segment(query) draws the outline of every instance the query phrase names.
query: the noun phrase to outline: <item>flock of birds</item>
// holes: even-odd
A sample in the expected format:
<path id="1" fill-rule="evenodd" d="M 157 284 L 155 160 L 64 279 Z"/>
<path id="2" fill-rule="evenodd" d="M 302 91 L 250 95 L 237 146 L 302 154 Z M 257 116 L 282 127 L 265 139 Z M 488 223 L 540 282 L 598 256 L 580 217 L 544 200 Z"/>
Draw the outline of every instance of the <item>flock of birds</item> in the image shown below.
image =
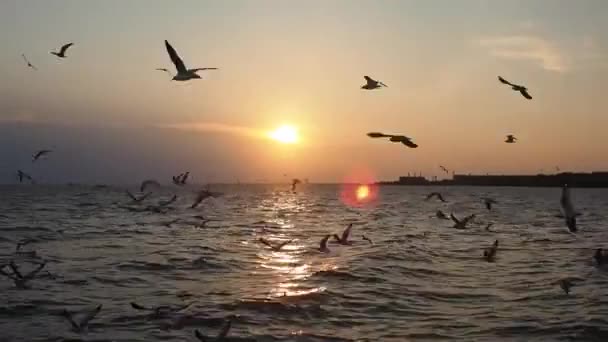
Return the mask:
<path id="1" fill-rule="evenodd" d="M 196 72 L 219 69 L 214 67 L 196 68 L 188 68 L 171 44 L 165 39 L 165 48 L 176 70 L 175 76 L 167 68 L 157 68 L 157 70 L 169 73 L 174 81 L 187 81 L 201 78 Z M 41 263 L 30 272 L 24 273 L 13 260 L 0 267 L 0 275 L 12 280 L 17 288 L 27 288 L 27 283 L 36 278 L 45 267 L 46 263 Z M 578 232 L 577 217 L 582 214 L 575 211 L 570 195 L 570 190 L 566 184 L 562 190 L 560 202 L 566 226 L 571 233 Z M 75 332 L 85 332 L 88 323 L 96 317 L 102 309 L 102 304 L 90 311 L 82 313 L 74 313 L 64 310 L 62 314 L 70 324 Z M 319 241 L 318 252 L 329 253 L 328 242 L 333 238 L 334 242 L 342 246 L 352 245 L 351 234 L 354 224 L 350 224 L 341 234 L 327 234 Z M 127 190 L 126 193 L 132 204 L 141 204 L 153 194 L 150 188 L 162 186 L 155 180 L 145 180 L 139 187 L 140 194 L 136 195 Z M 148 307 L 135 303 L 131 303 L 132 309 L 150 312 L 153 317 L 160 317 L 186 309 L 189 305 L 174 307 L 165 306 L 155 307 Z M 170 199 L 142 208 L 130 206 L 122 206 L 122 208 L 133 211 L 148 211 L 158 213 L 166 213 L 177 200 L 177 195 L 173 195 Z M 402 144 L 410 148 L 419 147 L 412 139 L 404 135 L 387 134 L 379 132 L 371 132 L 367 134 L 370 138 L 387 138 L 390 142 Z M 476 215 L 472 214 L 460 219 L 452 213 L 448 216 L 439 209 L 435 216 L 440 219 L 453 221 L 455 229 L 466 229 L 469 224 L 475 220 Z M 206 199 L 223 195 L 205 188 L 197 192 L 195 197 L 189 208 L 196 208 Z M 533 99 L 525 86 L 512 83 L 498 75 L 499 82 L 509 86 L 528 100 Z M 496 239 L 492 245 L 484 249 L 483 258 L 490 263 L 496 259 L 500 242 Z M 279 251 L 295 240 L 274 243 L 264 238 L 259 238 L 259 243 L 274 251 Z M 365 90 L 372 90 L 388 86 L 382 82 L 365 75 L 366 84 L 360 87 Z M 593 256 L 598 266 L 608 264 L 608 254 L 599 247 Z M 179 186 L 185 186 L 191 173 L 185 172 L 172 177 L 172 184 Z M 17 176 L 20 183 L 26 182 L 35 183 L 35 179 L 28 173 L 18 169 Z M 58 58 L 67 58 L 67 50 L 75 44 L 69 43 L 64 45 L 57 51 L 50 52 Z M 560 279 L 559 285 L 567 295 L 575 281 L 571 278 Z M 228 319 L 215 340 L 219 341 L 224 340 L 230 329 L 232 320 Z M 32 157 L 33 164 L 54 151 L 46 149 L 36 152 Z M 22 248 L 33 240 L 25 240 L 17 243 L 16 252 L 24 254 L 33 252 L 23 252 Z M 425 197 L 427 201 L 433 198 L 447 202 L 440 192 L 434 192 Z M 487 210 L 491 210 L 496 201 L 490 198 L 483 198 Z M 203 227 L 210 221 L 201 215 L 193 216 L 200 220 L 199 227 Z M 23 59 L 29 68 L 38 70 L 36 66 L 29 61 L 26 55 L 22 54 Z M 515 143 L 518 139 L 510 133 L 506 138 L 505 143 Z M 291 191 L 295 193 L 297 185 L 302 182 L 298 179 L 292 179 Z M 201 341 L 209 340 L 197 329 L 194 335 Z M 361 238 L 372 245 L 373 241 L 363 234 Z M 168 228 L 180 220 L 176 219 L 165 224 Z M 439 166 L 445 173 L 449 172 L 445 166 Z M 489 231 L 492 225 L 490 222 L 485 229 Z"/>

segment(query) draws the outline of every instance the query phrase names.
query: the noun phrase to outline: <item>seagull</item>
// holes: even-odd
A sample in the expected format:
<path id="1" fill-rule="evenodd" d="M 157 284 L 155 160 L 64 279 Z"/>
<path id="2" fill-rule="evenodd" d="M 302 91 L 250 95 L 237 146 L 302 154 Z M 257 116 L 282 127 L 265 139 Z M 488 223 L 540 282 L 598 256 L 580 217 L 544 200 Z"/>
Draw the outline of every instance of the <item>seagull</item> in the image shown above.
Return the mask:
<path id="1" fill-rule="evenodd" d="M 387 87 L 385 84 L 379 81 L 377 81 L 368 76 L 364 76 L 365 81 L 366 79 L 366 84 L 360 87 L 363 89 L 370 90 L 376 89 L 382 87 Z"/>
<path id="2" fill-rule="evenodd" d="M 204 190 L 199 191 L 196 198 L 194 203 L 192 204 L 191 209 L 193 209 L 197 207 L 202 201 L 210 197 L 218 197 L 222 195 L 222 193 L 214 192 L 212 192 L 206 189 L 202 189 Z"/>
<path id="3" fill-rule="evenodd" d="M 413 142 L 412 139 L 403 135 L 392 135 L 391 137 L 390 135 L 389 141 L 394 142 L 399 142 L 408 147 L 412 148 L 416 148 L 419 146 Z"/>
<path id="4" fill-rule="evenodd" d="M 13 280 L 17 288 L 23 289 L 27 288 L 27 282 L 33 279 L 45 266 L 46 262 L 39 264 L 37 268 L 30 272 L 24 275 L 20 272 L 16 264 L 12 260 L 8 265 L 12 273 L 3 272 L 3 268 L 7 266 L 6 265 L 0 268 L 0 274 L 5 276 Z"/>
<path id="5" fill-rule="evenodd" d="M 341 237 L 336 234 L 333 234 L 334 240 L 336 240 L 339 244 L 344 245 L 351 245 L 352 243 L 352 241 L 348 241 L 349 236 L 351 231 L 353 227 L 353 225 L 351 222 L 343 232 Z"/>
<path id="6" fill-rule="evenodd" d="M 297 184 L 301 184 L 301 182 L 298 178 L 292 180 L 291 189 L 292 192 L 295 192 Z"/>
<path id="7" fill-rule="evenodd" d="M 146 189 L 146 188 L 151 186 L 160 187 L 160 183 L 158 181 L 150 179 L 151 180 L 146 180 L 141 183 L 140 188 L 140 192 L 144 192 Z"/>
<path id="8" fill-rule="evenodd" d="M 175 194 L 171 197 L 172 198 L 166 201 L 163 201 L 159 202 L 159 206 L 163 207 L 166 206 L 167 206 L 173 203 L 177 200 L 178 196 Z"/>
<path id="9" fill-rule="evenodd" d="M 152 317 L 165 317 L 173 313 L 176 313 L 190 307 L 192 303 L 190 303 L 180 306 L 175 307 L 164 305 L 156 307 L 146 307 L 142 305 L 138 304 L 132 301 L 130 304 L 132 308 L 142 311 L 152 311 Z"/>
<path id="10" fill-rule="evenodd" d="M 600 266 L 606 263 L 608 263 L 608 254 L 606 254 L 604 253 L 602 248 L 598 248 L 595 253 L 594 256 L 594 258 L 598 266 Z"/>
<path id="11" fill-rule="evenodd" d="M 490 247 L 485 249 L 483 255 L 485 260 L 489 262 L 493 262 L 495 258 L 497 252 L 498 244 L 498 240 L 495 240 L 494 244 Z"/>
<path id="12" fill-rule="evenodd" d="M 32 156 L 32 162 L 36 162 L 37 160 L 43 156 L 52 152 L 52 150 L 40 150 Z"/>
<path id="13" fill-rule="evenodd" d="M 171 80 L 180 81 L 187 81 L 193 79 L 201 79 L 201 77 L 195 73 L 198 71 L 207 70 L 216 70 L 219 68 L 205 68 L 187 69 L 184 63 L 175 50 L 169 43 L 166 39 L 165 41 L 165 45 L 168 53 L 177 70 L 177 74 Z"/>
<path id="14" fill-rule="evenodd" d="M 518 140 L 517 139 L 514 135 L 510 134 L 506 136 L 505 144 L 506 143 L 514 143 Z"/>
<path id="15" fill-rule="evenodd" d="M 259 242 L 267 246 L 273 250 L 278 252 L 279 251 L 286 245 L 294 241 L 293 239 L 277 244 L 273 244 L 269 241 L 263 238 L 261 238 L 260 237 Z"/>
<path id="16" fill-rule="evenodd" d="M 485 226 L 485 231 L 490 231 L 488 232 L 492 231 L 490 229 L 493 225 L 493 223 L 488 223 L 486 227 Z"/>
<path id="17" fill-rule="evenodd" d="M 377 132 L 371 132 L 367 133 L 367 136 L 371 138 L 381 138 L 390 137 L 390 135 L 387 135 L 383 133 Z"/>
<path id="18" fill-rule="evenodd" d="M 489 198 L 484 198 L 483 200 L 487 209 L 487 210 L 491 210 L 493 204 L 497 204 L 497 201 L 493 199 Z"/>
<path id="19" fill-rule="evenodd" d="M 129 191 L 127 189 L 126 193 L 132 200 L 135 203 L 139 203 L 146 199 L 146 198 L 152 194 L 153 193 L 149 192 L 139 197 L 139 198 L 134 195 Z"/>
<path id="20" fill-rule="evenodd" d="M 444 213 L 440 210 L 437 210 L 436 215 L 437 218 L 445 220 L 449 220 L 450 218 Z"/>
<path id="21" fill-rule="evenodd" d="M 445 167 L 441 165 L 439 165 L 440 169 L 442 170 L 447 174 L 449 174 L 449 170 Z"/>
<path id="22" fill-rule="evenodd" d="M 434 197 L 437 197 L 440 201 L 445 202 L 447 201 L 443 198 L 443 197 L 441 193 L 437 192 L 431 192 L 425 199 L 425 201 L 427 201 Z"/>
<path id="23" fill-rule="evenodd" d="M 328 234 L 321 240 L 320 244 L 319 251 L 325 253 L 329 253 L 330 251 L 328 247 L 327 246 L 328 239 L 332 236 Z"/>
<path id="24" fill-rule="evenodd" d="M 65 52 L 66 52 L 68 48 L 70 48 L 73 44 L 74 43 L 69 43 L 62 46 L 59 52 L 52 51 L 50 53 L 60 58 L 66 58 Z"/>
<path id="25" fill-rule="evenodd" d="M 27 64 L 28 67 L 34 69 L 32 70 L 39 70 L 32 64 L 31 63 L 27 58 L 24 53 L 23 55 L 22 53 L 22 57 Z"/>
<path id="26" fill-rule="evenodd" d="M 515 91 L 517 91 L 521 93 L 521 95 L 525 97 L 527 99 L 531 101 L 532 97 L 528 92 L 527 88 L 523 86 L 514 84 L 506 80 L 500 76 L 498 76 L 498 78 L 501 83 L 509 85 Z"/>
<path id="27" fill-rule="evenodd" d="M 474 219 L 476 215 L 474 214 L 467 216 L 462 220 L 457 219 L 454 215 L 455 214 L 451 214 L 450 217 L 454 222 L 454 224 L 453 228 L 460 229 L 466 229 L 467 224 L 473 219 Z"/>
<path id="28" fill-rule="evenodd" d="M 18 170 L 17 173 L 18 178 L 20 183 L 23 183 L 24 180 L 28 180 L 32 183 L 34 183 L 34 181 L 32 177 L 26 173 L 20 170 Z"/>
<path id="29" fill-rule="evenodd" d="M 218 335 L 214 340 L 217 341 L 224 341 L 229 331 L 230 331 L 232 322 L 229 318 L 223 326 Z M 199 341 L 203 342 L 207 342 L 210 340 L 205 336 L 197 329 L 195 329 L 195 333 L 194 331 L 195 336 Z"/>
<path id="30" fill-rule="evenodd" d="M 576 277 L 568 277 L 561 279 L 557 282 L 562 290 L 563 290 L 565 294 L 569 295 L 570 291 L 573 286 L 575 286 L 578 281 L 582 281 L 583 279 Z"/>
<path id="31" fill-rule="evenodd" d="M 562 189 L 562 193 L 561 197 L 560 202 L 562 209 L 563 214 L 569 231 L 573 233 L 577 231 L 576 217 L 580 215 L 575 210 L 570 197 L 570 190 L 567 184 L 565 184 Z"/>
<path id="32" fill-rule="evenodd" d="M 368 237 L 366 235 L 362 235 L 362 239 L 369 242 L 369 243 L 373 245 L 373 241 Z"/>
<path id="33" fill-rule="evenodd" d="M 77 322 L 75 319 L 75 314 L 72 313 L 65 309 L 62 311 L 62 315 L 70 322 L 74 331 L 79 333 L 84 331 L 87 327 L 90 321 L 94 319 L 95 317 L 100 311 L 102 309 L 102 305 L 100 303 L 96 308 L 82 316 Z"/>

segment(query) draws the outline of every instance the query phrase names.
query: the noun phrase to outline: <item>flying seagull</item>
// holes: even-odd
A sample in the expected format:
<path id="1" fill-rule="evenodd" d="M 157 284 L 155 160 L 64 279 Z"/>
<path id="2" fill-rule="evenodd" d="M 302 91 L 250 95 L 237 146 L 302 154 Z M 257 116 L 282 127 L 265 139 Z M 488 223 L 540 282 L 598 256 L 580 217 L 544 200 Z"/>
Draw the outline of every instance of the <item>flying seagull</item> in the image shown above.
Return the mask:
<path id="1" fill-rule="evenodd" d="M 160 183 L 158 181 L 150 179 L 151 180 L 146 180 L 141 183 L 140 188 L 140 192 L 144 192 L 148 187 L 152 186 L 156 187 L 160 187 Z"/>
<path id="2" fill-rule="evenodd" d="M 263 238 L 261 238 L 260 237 L 259 242 L 267 246 L 273 250 L 278 252 L 279 251 L 286 245 L 294 241 L 293 239 L 277 244 L 273 244 L 269 241 Z"/>
<path id="3" fill-rule="evenodd" d="M 483 201 L 487 209 L 487 210 L 491 210 L 493 204 L 497 204 L 497 201 L 493 199 L 489 198 L 483 198 Z"/>
<path id="4" fill-rule="evenodd" d="M 514 143 L 518 140 L 517 139 L 514 135 L 510 134 L 506 136 L 505 144 L 506 143 Z"/>
<path id="5" fill-rule="evenodd" d="M 412 139 L 406 136 L 402 135 L 396 135 L 386 134 L 378 132 L 369 132 L 371 133 L 367 133 L 367 136 L 371 138 L 389 138 L 389 141 L 397 143 L 402 143 L 402 144 L 411 148 L 416 148 L 419 146 L 413 142 Z"/>
<path id="6" fill-rule="evenodd" d="M 190 172 L 184 172 L 186 173 L 182 173 L 176 176 L 172 176 L 173 183 L 176 185 L 180 185 L 181 186 L 186 184 L 186 181 L 189 176 Z"/>
<path id="7" fill-rule="evenodd" d="M 453 220 L 454 224 L 453 228 L 460 229 L 466 229 L 467 224 L 473 219 L 474 219 L 476 215 L 474 214 L 467 216 L 464 219 L 460 220 L 453 215 L 453 212 L 450 216 L 451 219 Z"/>
<path id="8" fill-rule="evenodd" d="M 177 312 L 184 310 L 189 307 L 190 307 L 192 303 L 185 304 L 181 306 L 177 306 L 173 307 L 173 306 L 164 305 L 156 307 L 147 307 L 134 302 L 131 302 L 130 304 L 132 308 L 137 310 L 144 311 L 151 311 L 153 317 L 164 317 Z"/>
<path id="9" fill-rule="evenodd" d="M 62 46 L 59 52 L 52 51 L 50 53 L 60 58 L 66 58 L 66 56 L 65 54 L 68 48 L 70 48 L 73 44 L 74 43 L 69 43 Z"/>
<path id="10" fill-rule="evenodd" d="M 32 156 L 32 162 L 36 162 L 37 160 L 43 156 L 52 152 L 52 150 L 40 150 Z"/>
<path id="11" fill-rule="evenodd" d="M 561 195 L 560 202 L 562 209 L 563 215 L 565 219 L 567 227 L 568 227 L 569 231 L 573 233 L 577 231 L 576 217 L 580 215 L 575 211 L 575 210 L 571 200 L 570 194 L 570 190 L 567 184 L 565 184 L 562 189 L 562 193 Z"/>
<path id="12" fill-rule="evenodd" d="M 34 181 L 32 177 L 28 174 L 20 170 L 17 171 L 17 176 L 19 180 L 20 183 L 23 183 L 24 180 L 28 180 L 32 183 L 34 183 Z"/>
<path id="13" fill-rule="evenodd" d="M 37 71 L 38 69 L 29 61 L 25 55 L 26 54 L 22 54 L 22 57 L 27 64 L 28 67 L 33 69 Z"/>
<path id="14" fill-rule="evenodd" d="M 137 197 L 127 190 L 126 193 L 132 200 L 135 203 L 139 203 L 146 199 L 146 198 L 152 194 L 153 193 L 149 192 L 139 197 Z"/>
<path id="15" fill-rule="evenodd" d="M 227 336 L 229 331 L 230 331 L 232 323 L 231 319 L 228 319 L 224 325 L 223 326 L 218 335 L 215 339 L 212 340 L 217 341 L 225 341 L 226 336 Z M 195 333 L 194 331 L 195 336 L 198 340 L 202 342 L 207 342 L 211 340 L 205 336 L 197 329 L 195 329 Z"/>
<path id="16" fill-rule="evenodd" d="M 440 210 L 437 210 L 436 215 L 437 218 L 445 220 L 450 220 L 450 218 L 444 213 Z"/>
<path id="17" fill-rule="evenodd" d="M 557 282 L 566 295 L 569 295 L 571 288 L 575 286 L 579 281 L 583 281 L 583 279 L 576 277 L 565 277 L 567 278 L 563 278 L 558 281 Z"/>
<path id="18" fill-rule="evenodd" d="M 377 132 L 370 132 L 366 134 L 371 138 L 381 138 L 390 137 L 390 135 L 387 135 L 383 133 Z"/>
<path id="19" fill-rule="evenodd" d="M 212 192 L 206 189 L 202 189 L 204 190 L 199 191 L 196 198 L 194 203 L 192 204 L 191 209 L 193 209 L 197 207 L 202 201 L 210 197 L 218 197 L 222 195 L 222 193 L 214 192 Z"/>
<path id="20" fill-rule="evenodd" d="M 300 180 L 296 178 L 297 179 L 293 179 L 291 185 L 291 191 L 294 192 L 295 192 L 297 184 L 300 184 L 301 182 Z"/>
<path id="21" fill-rule="evenodd" d="M 343 232 L 341 237 L 336 234 L 333 234 L 334 240 L 336 240 L 339 244 L 344 245 L 350 245 L 353 243 L 350 241 L 348 241 L 349 236 L 352 229 L 353 225 L 351 222 Z"/>
<path id="22" fill-rule="evenodd" d="M 441 202 L 446 202 L 446 201 L 443 197 L 441 193 L 437 192 L 431 192 L 425 199 L 425 201 L 427 201 L 433 198 L 433 197 L 437 197 Z"/>
<path id="23" fill-rule="evenodd" d="M 11 261 L 8 266 L 12 273 L 8 273 L 2 270 L 8 265 L 3 266 L 0 270 L 0 274 L 5 276 L 13 280 L 16 287 L 22 289 L 27 288 L 27 282 L 35 278 L 38 273 L 45 267 L 46 263 L 39 264 L 37 268 L 30 272 L 24 275 L 22 274 L 15 263 Z"/>
<path id="24" fill-rule="evenodd" d="M 75 319 L 75 314 L 71 313 L 66 309 L 63 310 L 62 314 L 71 324 L 74 331 L 79 333 L 84 331 L 87 327 L 90 321 L 94 319 L 97 314 L 101 311 L 102 305 L 100 304 L 95 308 L 91 311 L 85 314 L 78 320 Z"/>
<path id="25" fill-rule="evenodd" d="M 362 239 L 369 242 L 371 244 L 373 244 L 373 242 L 370 238 L 365 235 L 362 235 Z"/>
<path id="26" fill-rule="evenodd" d="M 504 84 L 511 86 L 512 89 L 521 93 L 521 95 L 525 97 L 527 99 L 531 101 L 532 97 L 528 92 L 527 88 L 523 86 L 511 83 L 500 76 L 498 76 L 499 81 Z"/>
<path id="27" fill-rule="evenodd" d="M 483 255 L 485 260 L 489 262 L 494 262 L 498 247 L 498 240 L 495 240 L 494 244 L 490 247 L 485 249 Z"/>
<path id="28" fill-rule="evenodd" d="M 449 170 L 445 167 L 441 165 L 439 165 L 440 169 L 446 173 L 447 174 L 449 174 Z"/>
<path id="29" fill-rule="evenodd" d="M 331 235 L 327 234 L 320 242 L 320 244 L 319 251 L 325 253 L 329 253 L 330 251 L 328 247 L 327 248 L 327 243 Z"/>
<path id="30" fill-rule="evenodd" d="M 364 76 L 366 83 L 365 85 L 361 86 L 362 89 L 371 90 L 376 89 L 382 87 L 387 87 L 385 84 L 379 81 L 377 81 L 368 76 Z"/>
<path id="31" fill-rule="evenodd" d="M 165 41 L 165 45 L 168 53 L 172 61 L 176 68 L 177 74 L 171 79 L 177 81 L 187 81 L 193 79 L 201 79 L 201 77 L 195 72 L 205 70 L 216 70 L 219 68 L 203 68 L 187 69 L 184 63 L 175 50 L 169 43 L 166 39 Z"/>

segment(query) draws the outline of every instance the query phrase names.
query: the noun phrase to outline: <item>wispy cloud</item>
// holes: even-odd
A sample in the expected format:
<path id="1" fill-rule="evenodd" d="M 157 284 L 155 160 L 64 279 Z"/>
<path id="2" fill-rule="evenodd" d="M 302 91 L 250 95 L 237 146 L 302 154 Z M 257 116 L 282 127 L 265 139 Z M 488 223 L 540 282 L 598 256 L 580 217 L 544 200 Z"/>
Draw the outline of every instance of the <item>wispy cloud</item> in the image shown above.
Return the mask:
<path id="1" fill-rule="evenodd" d="M 523 35 L 508 35 L 484 37 L 477 42 L 482 46 L 489 49 L 490 54 L 497 57 L 508 59 L 529 61 L 537 64 L 546 70 L 560 72 L 568 71 L 569 68 L 566 55 L 560 51 L 556 44 L 546 39 L 539 36 L 521 34 Z"/>
<path id="2" fill-rule="evenodd" d="M 211 132 L 224 133 L 257 138 L 262 138 L 267 137 L 267 133 L 257 129 L 248 127 L 210 122 L 193 122 L 189 123 L 180 123 L 160 124 L 156 125 L 157 127 L 187 131 L 196 132 Z"/>

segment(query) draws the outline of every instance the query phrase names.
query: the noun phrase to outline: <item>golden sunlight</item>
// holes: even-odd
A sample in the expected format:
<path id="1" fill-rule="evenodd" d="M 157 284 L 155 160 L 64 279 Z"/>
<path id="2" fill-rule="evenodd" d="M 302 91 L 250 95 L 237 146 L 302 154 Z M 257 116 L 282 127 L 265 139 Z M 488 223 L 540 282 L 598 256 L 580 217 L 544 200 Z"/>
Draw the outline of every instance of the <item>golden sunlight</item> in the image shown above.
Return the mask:
<path id="1" fill-rule="evenodd" d="M 356 190 L 356 196 L 357 200 L 361 201 L 366 199 L 369 195 L 370 194 L 370 190 L 368 185 L 359 185 Z"/>
<path id="2" fill-rule="evenodd" d="M 288 125 L 282 125 L 274 131 L 269 133 L 270 138 L 282 143 L 287 144 L 292 144 L 298 142 L 298 133 L 296 128 L 292 126 Z"/>

